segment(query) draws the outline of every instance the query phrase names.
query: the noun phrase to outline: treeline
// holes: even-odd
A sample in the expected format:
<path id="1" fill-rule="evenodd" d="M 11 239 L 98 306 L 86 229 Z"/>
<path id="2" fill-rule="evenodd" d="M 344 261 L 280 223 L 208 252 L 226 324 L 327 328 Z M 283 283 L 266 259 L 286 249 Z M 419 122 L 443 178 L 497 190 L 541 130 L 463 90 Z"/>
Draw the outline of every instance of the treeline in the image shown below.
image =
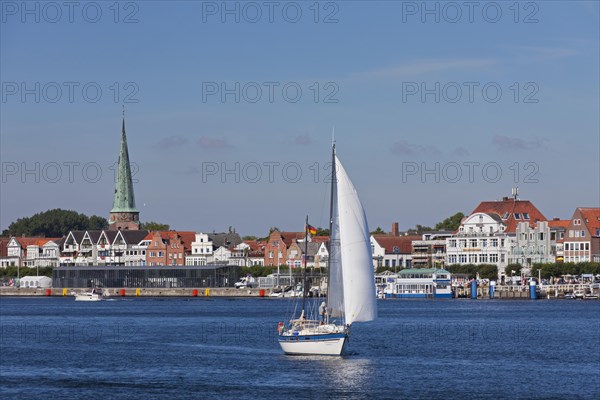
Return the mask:
<path id="1" fill-rule="evenodd" d="M 547 279 L 551 277 L 558 277 L 562 275 L 571 275 L 592 274 L 596 275 L 600 274 L 600 263 L 586 262 L 579 263 L 555 263 L 533 264 L 531 275 L 536 278 L 539 275 L 543 278 Z"/>
<path id="2" fill-rule="evenodd" d="M 38 269 L 34 268 L 10 266 L 5 268 L 0 269 L 0 278 L 3 280 L 7 280 L 11 278 L 16 278 L 19 276 L 22 278 L 26 276 L 37 276 L 39 271 L 39 276 L 45 276 L 52 277 L 52 267 L 41 267 Z"/>
<path id="3" fill-rule="evenodd" d="M 84 214 L 71 210 L 53 209 L 44 212 L 38 213 L 30 217 L 20 218 L 10 224 L 7 229 L 2 232 L 2 236 L 21 236 L 44 237 L 62 237 L 72 230 L 100 230 L 108 228 L 108 222 L 106 218 L 95 215 L 89 217 Z"/>
<path id="4" fill-rule="evenodd" d="M 468 275 L 468 278 L 471 279 L 476 278 L 478 273 L 480 279 L 497 280 L 498 278 L 498 269 L 496 265 L 490 264 L 481 264 L 477 265 L 473 264 L 455 264 L 451 265 L 444 266 L 445 269 L 453 274 L 464 274 Z"/>

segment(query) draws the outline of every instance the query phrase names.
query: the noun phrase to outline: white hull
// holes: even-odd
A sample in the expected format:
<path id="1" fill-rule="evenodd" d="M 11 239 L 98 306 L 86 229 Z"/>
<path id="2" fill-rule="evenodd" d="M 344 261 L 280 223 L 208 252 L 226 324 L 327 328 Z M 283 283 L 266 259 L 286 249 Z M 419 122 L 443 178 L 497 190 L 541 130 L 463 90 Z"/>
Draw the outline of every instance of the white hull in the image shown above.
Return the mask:
<path id="1" fill-rule="evenodd" d="M 343 337 L 327 338 L 328 335 L 320 335 L 324 338 L 315 338 L 315 336 L 311 336 L 311 340 L 304 340 L 304 337 L 300 336 L 299 335 L 298 340 L 287 340 L 292 338 L 283 336 L 279 338 L 279 343 L 285 354 L 292 355 L 327 355 L 338 356 L 343 353 L 348 338 L 345 334 Z"/>
<path id="2" fill-rule="evenodd" d="M 76 301 L 99 301 L 103 300 L 103 296 L 100 294 L 81 293 L 76 295 L 75 298 Z"/>

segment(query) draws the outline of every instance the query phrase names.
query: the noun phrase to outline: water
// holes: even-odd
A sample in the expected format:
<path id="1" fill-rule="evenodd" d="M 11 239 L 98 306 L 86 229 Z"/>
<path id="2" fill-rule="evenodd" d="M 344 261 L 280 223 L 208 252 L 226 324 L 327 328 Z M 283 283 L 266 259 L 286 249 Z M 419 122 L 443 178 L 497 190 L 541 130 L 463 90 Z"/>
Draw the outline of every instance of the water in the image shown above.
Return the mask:
<path id="1" fill-rule="evenodd" d="M 289 317 L 293 302 L 283 299 L 226 299 L 218 298 L 158 299 L 140 298 L 91 303 L 77 302 L 69 298 L 0 298 L 0 397 L 7 399 L 144 399 L 233 398 L 237 399 L 326 398 L 493 398 L 600 398 L 600 301 L 478 301 L 463 300 L 441 301 L 379 301 L 379 318 L 375 323 L 353 325 L 347 357 L 295 357 L 283 355 L 276 341 L 276 323 Z"/>

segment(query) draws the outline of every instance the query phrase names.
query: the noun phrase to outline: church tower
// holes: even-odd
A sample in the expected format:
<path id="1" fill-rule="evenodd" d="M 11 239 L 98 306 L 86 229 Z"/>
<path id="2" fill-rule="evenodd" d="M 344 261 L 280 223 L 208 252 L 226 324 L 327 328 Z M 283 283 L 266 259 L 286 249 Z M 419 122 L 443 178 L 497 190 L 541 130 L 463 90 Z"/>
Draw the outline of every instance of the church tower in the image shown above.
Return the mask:
<path id="1" fill-rule="evenodd" d="M 136 208 L 135 203 L 133 185 L 126 138 L 124 115 L 123 111 L 122 132 L 119 157 L 116 174 L 116 183 L 114 195 L 113 207 L 110 212 L 109 221 L 109 230 L 139 230 L 139 212 Z"/>

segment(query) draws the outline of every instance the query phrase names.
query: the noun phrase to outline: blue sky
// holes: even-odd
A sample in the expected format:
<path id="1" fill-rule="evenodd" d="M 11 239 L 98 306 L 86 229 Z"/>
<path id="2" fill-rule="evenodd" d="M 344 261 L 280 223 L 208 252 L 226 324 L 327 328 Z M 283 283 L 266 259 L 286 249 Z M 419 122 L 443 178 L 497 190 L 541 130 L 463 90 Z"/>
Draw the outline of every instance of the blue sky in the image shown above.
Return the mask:
<path id="1" fill-rule="evenodd" d="M 404 230 L 418 223 L 431 225 L 458 211 L 469 212 L 482 200 L 500 199 L 519 185 L 521 198 L 532 200 L 547 217 L 570 218 L 575 207 L 600 205 L 599 4 L 594 1 L 489 2 L 475 2 L 472 12 L 460 2 L 339 1 L 318 3 L 319 15 L 313 2 L 275 2 L 271 21 L 265 2 L 234 2 L 150 1 L 120 2 L 118 16 L 113 2 L 80 2 L 74 7 L 72 17 L 62 3 L 27 3 L 3 1 L 0 37 L 2 189 L 0 195 L 0 226 L 4 228 L 17 218 L 58 207 L 106 216 L 112 205 L 113 171 L 119 149 L 121 108 L 125 104 L 130 157 L 137 165 L 135 194 L 142 221 L 161 221 L 181 230 L 220 231 L 234 225 L 241 234 L 264 235 L 272 225 L 288 230 L 301 229 L 306 213 L 314 225 L 327 226 L 328 185 L 323 183 L 330 151 L 331 131 L 335 125 L 338 153 L 362 198 L 371 227 L 388 228 L 396 220 Z M 221 89 L 233 91 L 222 97 Z"/>

